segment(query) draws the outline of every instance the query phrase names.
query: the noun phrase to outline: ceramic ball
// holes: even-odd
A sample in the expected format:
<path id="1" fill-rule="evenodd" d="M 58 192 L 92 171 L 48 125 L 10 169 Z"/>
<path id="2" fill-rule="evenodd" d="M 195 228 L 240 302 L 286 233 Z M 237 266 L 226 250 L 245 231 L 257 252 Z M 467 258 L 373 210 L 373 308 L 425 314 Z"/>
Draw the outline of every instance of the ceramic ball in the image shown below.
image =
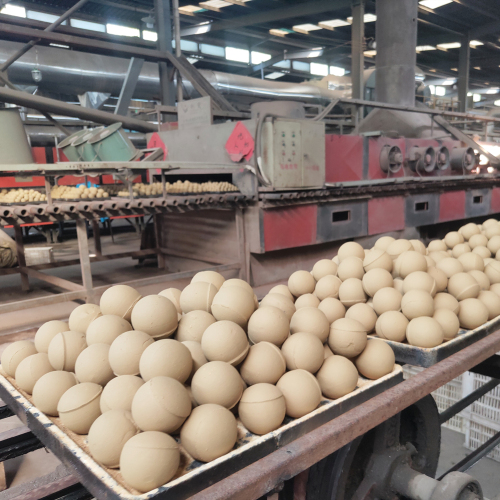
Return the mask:
<path id="1" fill-rule="evenodd" d="M 59 333 L 69 331 L 69 327 L 68 323 L 61 321 L 56 320 L 52 320 L 45 323 L 38 329 L 35 335 L 34 342 L 36 349 L 39 353 L 47 353 L 49 344 L 53 337 Z"/>
<path id="2" fill-rule="evenodd" d="M 97 343 L 99 344 L 92 344 L 81 352 L 78 357 L 75 364 L 75 374 L 79 382 L 89 382 L 98 384 L 104 387 L 115 375 L 112 370 L 109 361 L 109 354 L 110 346 L 107 344 Z"/>
<path id="3" fill-rule="evenodd" d="M 138 375 L 140 371 L 139 366 L 141 355 L 147 347 L 154 343 L 154 339 L 145 332 L 134 330 L 122 334 L 116 338 L 110 346 L 109 355 L 109 362 L 114 374 L 118 376 L 125 375 Z"/>
<path id="4" fill-rule="evenodd" d="M 145 382 L 139 377 L 132 375 L 122 375 L 112 379 L 104 388 L 100 400 L 100 408 L 102 413 L 112 410 L 124 410 L 131 411 L 132 402 L 136 392 Z"/>
<path id="5" fill-rule="evenodd" d="M 283 295 L 288 298 L 293 302 L 295 298 L 291 292 L 287 285 L 277 285 L 270 289 L 268 293 L 269 294 L 277 293 Z"/>
<path id="6" fill-rule="evenodd" d="M 489 240 L 486 246 L 487 246 L 488 250 L 490 250 L 491 254 L 495 255 L 500 249 L 500 235 L 493 235 Z"/>
<path id="7" fill-rule="evenodd" d="M 338 267 L 336 263 L 329 259 L 323 259 L 315 263 L 312 270 L 312 274 L 315 280 L 318 281 L 323 277 L 329 275 L 336 275 Z"/>
<path id="8" fill-rule="evenodd" d="M 20 389 L 21 389 L 31 395 L 36 382 L 44 375 L 54 370 L 50 363 L 46 353 L 37 353 L 24 358 L 18 365 L 15 372 L 15 380 Z"/>
<path id="9" fill-rule="evenodd" d="M 463 266 L 460 261 L 451 257 L 447 257 L 449 258 L 444 258 L 438 262 L 437 261 L 436 267 L 441 270 L 445 273 L 448 279 L 452 277 L 455 274 L 460 273 L 464 271 Z"/>
<path id="10" fill-rule="evenodd" d="M 432 296 L 428 292 L 421 290 L 411 290 L 403 296 L 401 303 L 401 309 L 403 314 L 410 320 L 422 316 L 432 316 L 434 312 L 434 301 Z"/>
<path id="11" fill-rule="evenodd" d="M 33 388 L 32 395 L 34 404 L 42 413 L 52 416 L 58 416 L 57 406 L 62 395 L 69 389 L 77 384 L 78 382 L 74 373 L 62 371 L 51 371 L 39 377 Z"/>
<path id="12" fill-rule="evenodd" d="M 406 337 L 410 345 L 425 348 L 432 348 L 441 344 L 444 339 L 444 332 L 439 322 L 434 318 L 426 316 L 421 316 L 411 320 L 407 326 Z"/>
<path id="13" fill-rule="evenodd" d="M 375 329 L 375 325 L 377 320 L 377 316 L 373 308 L 369 305 L 365 303 L 356 304 L 348 309 L 345 315 L 346 318 L 354 319 L 360 322 L 366 329 L 367 333 L 371 333 Z"/>
<path id="14" fill-rule="evenodd" d="M 399 255 L 404 252 L 413 250 L 413 246 L 408 240 L 404 239 L 399 239 L 394 241 L 387 247 L 386 251 L 393 261 L 395 261 Z"/>
<path id="15" fill-rule="evenodd" d="M 360 374 L 369 379 L 376 380 L 392 372 L 395 364 L 395 356 L 392 349 L 388 344 L 381 340 L 375 339 L 369 339 L 365 348 L 361 354 L 355 359 L 355 365 Z"/>
<path id="16" fill-rule="evenodd" d="M 484 271 L 486 275 L 490 281 L 491 284 L 500 283 L 500 261 L 494 261 L 496 260 L 489 262 L 485 267 Z"/>
<path id="17" fill-rule="evenodd" d="M 16 370 L 21 361 L 28 357 L 37 353 L 36 348 L 32 341 L 23 340 L 14 342 L 6 347 L 1 356 L 1 366 L 8 376 L 13 377 L 15 376 Z"/>
<path id="18" fill-rule="evenodd" d="M 306 332 L 315 335 L 324 343 L 328 337 L 330 325 L 327 318 L 323 312 L 317 308 L 305 307 L 296 311 L 291 320 L 290 325 L 290 331 L 293 335 L 298 332 Z"/>
<path id="19" fill-rule="evenodd" d="M 211 325 L 216 322 L 215 318 L 208 312 L 201 310 L 193 310 L 182 316 L 179 323 L 176 335 L 176 339 L 181 342 L 186 341 L 193 341 L 201 343 L 201 341 L 204 331 Z"/>
<path id="20" fill-rule="evenodd" d="M 472 250 L 479 246 L 486 247 L 487 247 L 488 242 L 488 238 L 486 236 L 479 233 L 472 236 L 471 237 L 468 242 L 470 247 Z"/>
<path id="21" fill-rule="evenodd" d="M 437 289 L 436 281 L 431 275 L 426 272 L 421 271 L 417 271 L 410 274 L 404 279 L 403 284 L 403 292 L 406 293 L 412 290 L 422 290 L 427 292 L 433 297 L 436 295 Z"/>
<path id="22" fill-rule="evenodd" d="M 158 293 L 158 295 L 162 296 L 170 300 L 175 307 L 178 313 L 178 314 L 182 314 L 182 310 L 180 304 L 180 302 L 181 290 L 174 288 L 168 288 Z"/>
<path id="23" fill-rule="evenodd" d="M 378 238 L 374 246 L 374 248 L 380 249 L 384 251 L 385 251 L 390 244 L 396 239 L 390 236 L 381 236 L 383 237 Z"/>
<path id="24" fill-rule="evenodd" d="M 363 265 L 363 260 L 357 257 L 351 256 L 343 259 L 338 268 L 337 273 L 338 279 L 339 277 L 342 282 L 349 278 L 353 278 L 362 279 L 365 272 Z"/>
<path id="25" fill-rule="evenodd" d="M 488 320 L 491 320 L 495 318 L 500 315 L 500 297 L 495 293 L 491 291 L 481 291 L 477 298 L 485 305 L 488 310 Z M 24 360 L 22 363 L 26 362 Z M 15 374 L 17 375 L 17 370 Z M 17 376 L 16 380 L 17 382 Z"/>
<path id="26" fill-rule="evenodd" d="M 179 302 L 183 313 L 188 313 L 192 311 L 199 310 L 211 313 L 211 308 L 214 298 L 218 292 L 217 287 L 211 283 L 201 282 L 195 282 L 185 287 L 180 296 Z"/>
<path id="27" fill-rule="evenodd" d="M 282 353 L 285 359 L 288 370 L 303 369 L 315 374 L 323 364 L 324 354 L 323 344 L 319 338 L 312 334 L 303 332 L 293 334 L 286 340 L 282 347 Z"/>
<path id="28" fill-rule="evenodd" d="M 121 317 L 130 322 L 132 311 L 135 305 L 142 297 L 140 293 L 132 287 L 125 285 L 115 285 L 106 290 L 101 297 L 100 302 L 100 309 L 103 315 L 116 315 Z"/>
<path id="29" fill-rule="evenodd" d="M 86 337 L 87 345 L 89 345 L 100 343 L 111 345 L 114 340 L 121 334 L 132 330 L 131 324 L 126 320 L 116 315 L 102 315 L 91 322 L 87 330 Z"/>
<path id="30" fill-rule="evenodd" d="M 298 309 L 302 307 L 318 307 L 320 303 L 320 301 L 317 297 L 316 295 L 310 294 L 304 294 L 297 298 L 295 302 L 295 309 Z"/>
<path id="31" fill-rule="evenodd" d="M 68 331 L 56 335 L 49 344 L 48 353 L 49 361 L 55 370 L 74 371 L 76 361 L 81 352 L 87 347 L 85 334 L 80 332 Z"/>
<path id="32" fill-rule="evenodd" d="M 288 287 L 293 296 L 298 297 L 304 294 L 311 293 L 314 291 L 316 285 L 316 281 L 312 275 L 309 271 L 299 270 L 291 274 L 288 281 Z"/>
<path id="33" fill-rule="evenodd" d="M 471 253 L 471 249 L 468 243 L 463 243 L 456 245 L 452 250 L 452 255 L 453 257 L 458 259 L 461 255 L 463 255 L 467 253 Z"/>
<path id="34" fill-rule="evenodd" d="M 201 282 L 212 283 L 219 291 L 225 281 L 225 279 L 221 274 L 214 271 L 200 271 L 192 278 L 191 283 Z"/>
<path id="35" fill-rule="evenodd" d="M 394 282 L 392 276 L 390 272 L 384 269 L 380 268 L 374 268 L 370 270 L 363 276 L 362 281 L 363 288 L 365 292 L 369 297 L 373 297 L 377 291 L 383 288 L 388 287 L 392 287 Z"/>
<path id="36" fill-rule="evenodd" d="M 460 309 L 460 305 L 458 301 L 455 297 L 448 293 L 439 293 L 434 297 L 434 301 L 435 309 L 440 309 L 445 308 L 450 310 L 457 315 Z"/>
<path id="37" fill-rule="evenodd" d="M 393 341 L 402 342 L 406 339 L 406 329 L 409 322 L 405 315 L 398 311 L 388 311 L 380 315 L 376 322 L 375 329 L 377 335 L 382 338 Z"/>
<path id="38" fill-rule="evenodd" d="M 332 323 L 328 339 L 328 343 L 333 353 L 344 356 L 348 358 L 352 358 L 360 354 L 366 346 L 367 338 L 367 332 L 363 324 L 356 320 L 349 318 L 343 318 Z"/>
<path id="39" fill-rule="evenodd" d="M 69 330 L 76 332 L 80 332 L 85 334 L 89 325 L 93 321 L 98 317 L 102 315 L 102 313 L 98 305 L 90 304 L 84 304 L 75 308 L 70 314 L 68 322 L 69 326 Z"/>
<path id="40" fill-rule="evenodd" d="M 350 241 L 352 242 L 347 242 L 343 244 L 339 247 L 338 254 L 340 264 L 345 258 L 353 256 L 359 258 L 363 261 L 365 254 L 363 247 L 359 243 Z"/>
<path id="41" fill-rule="evenodd" d="M 248 336 L 252 343 L 256 344 L 263 341 L 270 342 L 280 347 L 289 335 L 290 327 L 290 322 L 283 311 L 273 306 L 263 306 L 253 313 L 248 323 Z"/>
<path id="42" fill-rule="evenodd" d="M 227 320 L 236 323 L 242 328 L 246 328 L 247 324 L 255 309 L 253 294 L 242 287 L 238 286 L 223 286 L 213 299 L 211 310 L 212 314 L 217 321 Z"/>
<path id="43" fill-rule="evenodd" d="M 243 361 L 247 354 L 249 349 L 249 343 L 245 331 L 238 325 L 231 321 L 222 320 L 210 325 L 205 331 L 203 335 L 201 345 L 203 353 L 208 361 L 224 361 L 234 366 L 238 365 Z M 275 308 L 276 312 L 288 323 L 283 313 Z M 266 312 L 264 308 L 257 311 Z"/>
<path id="44" fill-rule="evenodd" d="M 354 278 L 350 278 L 341 283 L 339 290 L 339 299 L 346 308 L 358 303 L 363 303 L 367 301 L 367 297 L 364 291 L 362 281 L 358 279 Z"/>
<path id="45" fill-rule="evenodd" d="M 169 299 L 158 295 L 149 295 L 140 299 L 136 304 L 132 312 L 131 321 L 135 330 L 143 331 L 156 339 L 160 339 L 172 336 L 177 328 L 178 324 L 178 315 L 175 307 Z"/>
<path id="46" fill-rule="evenodd" d="M 469 298 L 460 302 L 460 309 L 458 315 L 461 327 L 467 329 L 474 329 L 485 323 L 488 319 L 489 313 L 488 309 L 483 302 L 475 298 Z"/>
<path id="47" fill-rule="evenodd" d="M 358 380 L 358 372 L 353 362 L 342 356 L 333 355 L 326 358 L 322 366 L 316 375 L 319 385 L 324 396 L 330 399 L 338 399 L 352 392 L 356 388 Z"/>
<path id="48" fill-rule="evenodd" d="M 491 285 L 489 280 L 485 273 L 481 271 L 476 270 L 472 270 L 467 273 L 469 274 L 476 280 L 479 285 L 481 290 L 489 290 Z"/>
<path id="49" fill-rule="evenodd" d="M 413 249 L 414 250 L 421 254 L 425 256 L 427 254 L 427 250 L 425 246 L 422 241 L 415 239 L 411 239 L 413 240 L 409 240 L 412 245 Z"/>
<path id="50" fill-rule="evenodd" d="M 425 258 L 421 253 L 414 251 L 408 251 L 400 254 L 396 260 L 394 264 L 394 268 L 397 275 L 404 279 L 410 274 L 417 271 L 426 272 L 427 270 L 427 262 Z"/>
<path id="51" fill-rule="evenodd" d="M 292 300 L 288 299 L 285 295 L 277 293 L 270 293 L 264 297 L 260 303 L 260 307 L 265 307 L 269 306 L 278 308 L 283 312 L 289 321 L 297 309 Z M 307 297 L 310 294 L 306 294 Z"/>
<path id="52" fill-rule="evenodd" d="M 321 388 L 316 378 L 309 371 L 298 369 L 286 373 L 281 377 L 276 386 L 282 393 L 285 399 L 286 409 L 286 414 L 292 418 L 299 418 L 316 409 L 320 403 L 321 399 Z"/>
<path id="53" fill-rule="evenodd" d="M 339 290 L 342 282 L 337 276 L 328 275 L 320 279 L 316 285 L 314 292 L 317 297 L 320 301 L 328 297 L 338 298 L 339 294 Z"/>
<path id="54" fill-rule="evenodd" d="M 286 371 L 286 362 L 280 349 L 275 345 L 269 342 L 260 342 L 250 347 L 248 354 L 244 361 L 240 367 L 240 373 L 243 380 L 248 386 L 260 383 L 276 384 L 276 383 Z"/>
<path id="55" fill-rule="evenodd" d="M 444 240 L 433 240 L 428 244 L 427 249 L 429 253 L 433 252 L 442 251 L 446 251 L 448 247 L 447 246 Z"/>
<path id="56" fill-rule="evenodd" d="M 336 320 L 344 317 L 346 312 L 345 306 L 336 298 L 329 297 L 320 302 L 318 309 L 322 311 L 325 315 L 330 325 Z"/>
<path id="57" fill-rule="evenodd" d="M 433 317 L 440 325 L 443 331 L 444 335 L 444 340 L 447 341 L 455 338 L 459 330 L 460 326 L 458 318 L 456 314 L 449 309 L 444 308 L 442 309 L 436 309 L 434 313 Z"/>
<path id="58" fill-rule="evenodd" d="M 376 292 L 373 298 L 373 307 L 376 313 L 380 315 L 387 311 L 393 310 L 398 312 L 401 308 L 402 294 L 398 291 L 396 289 L 387 287 L 381 289 Z"/>
<path id="59" fill-rule="evenodd" d="M 448 279 L 446 275 L 442 270 L 435 267 L 428 267 L 427 273 L 435 280 L 436 286 L 436 292 L 443 292 L 447 287 L 448 283 Z"/>
<path id="60" fill-rule="evenodd" d="M 452 249 L 457 245 L 464 242 L 464 238 L 460 233 L 456 231 L 452 231 L 452 232 L 447 233 L 444 239 L 445 245 L 446 243 L 447 248 Z"/>

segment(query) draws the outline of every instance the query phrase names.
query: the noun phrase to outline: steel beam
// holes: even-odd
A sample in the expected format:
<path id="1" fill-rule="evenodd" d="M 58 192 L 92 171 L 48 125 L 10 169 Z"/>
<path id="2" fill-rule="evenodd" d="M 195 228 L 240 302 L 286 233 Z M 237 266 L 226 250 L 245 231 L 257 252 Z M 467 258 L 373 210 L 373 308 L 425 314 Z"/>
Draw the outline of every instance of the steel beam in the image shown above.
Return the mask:
<path id="1" fill-rule="evenodd" d="M 364 20 L 365 4 L 364 0 L 353 0 L 352 11 L 352 16 L 353 18 L 351 30 L 351 65 L 352 87 L 352 97 L 356 99 L 364 99 L 363 91 L 364 87 Z"/>
<path id="2" fill-rule="evenodd" d="M 170 13 L 171 11 L 170 0 L 155 0 L 154 2 L 156 17 L 156 24 L 158 36 L 157 41 L 157 47 L 159 51 L 173 54 L 172 39 L 171 17 Z M 161 104 L 166 105 L 175 105 L 175 87 L 173 81 L 173 69 L 171 65 L 168 65 L 166 61 L 159 61 L 160 88 L 161 98 Z"/>
<path id="3" fill-rule="evenodd" d="M 135 91 L 136 86 L 144 63 L 144 59 L 132 57 L 130 61 L 129 65 L 118 100 L 115 110 L 115 114 L 125 116 L 127 115 L 129 105 Z"/>
<path id="4" fill-rule="evenodd" d="M 470 63 L 470 33 L 467 33 L 461 37 L 461 46 L 459 52 L 458 84 L 459 112 L 467 112 L 467 96 L 469 85 Z"/>

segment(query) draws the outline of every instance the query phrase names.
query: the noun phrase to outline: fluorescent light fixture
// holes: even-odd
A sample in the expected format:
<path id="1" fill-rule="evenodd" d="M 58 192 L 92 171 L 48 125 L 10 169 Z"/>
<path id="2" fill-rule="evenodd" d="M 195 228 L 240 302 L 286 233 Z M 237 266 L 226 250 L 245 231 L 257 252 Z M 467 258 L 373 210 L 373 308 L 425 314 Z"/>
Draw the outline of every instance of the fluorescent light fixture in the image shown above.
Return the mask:
<path id="1" fill-rule="evenodd" d="M 293 31 L 304 34 L 308 34 L 311 30 L 312 31 L 323 29 L 320 26 L 309 23 L 304 23 L 306 24 L 296 25 L 292 27 Z"/>
<path id="2" fill-rule="evenodd" d="M 419 4 L 430 9 L 435 9 L 447 4 L 451 3 L 453 0 L 420 0 Z"/>
<path id="3" fill-rule="evenodd" d="M 377 52 L 375 51 L 377 50 L 367 50 L 369 51 L 364 51 L 364 55 L 368 57 L 375 57 Z"/>
<path id="4" fill-rule="evenodd" d="M 471 40 L 470 42 L 470 46 L 473 47 L 484 45 L 484 43 L 480 41 L 476 40 Z"/>
<path id="5" fill-rule="evenodd" d="M 292 61 L 292 68 L 296 70 L 305 72 L 310 73 L 310 63 L 299 61 Z"/>
<path id="6" fill-rule="evenodd" d="M 377 17 L 376 15 L 369 13 L 365 13 L 363 19 L 364 23 L 367 23 L 376 21 Z M 351 25 L 353 21 L 353 16 L 349 17 L 348 16 L 347 20 Z"/>
<path id="7" fill-rule="evenodd" d="M 225 51 L 226 55 L 225 54 L 226 59 L 238 62 L 247 63 L 247 65 L 250 61 L 250 55 L 249 51 L 245 49 L 241 49 L 233 47 L 226 47 Z"/>
<path id="8" fill-rule="evenodd" d="M 266 79 L 270 79 L 274 80 L 279 78 L 285 75 L 285 73 L 281 72 L 273 72 L 266 75 L 265 76 Z"/>
<path id="9" fill-rule="evenodd" d="M 200 12 L 204 10 L 202 7 L 193 5 L 185 5 L 187 6 L 183 6 L 179 7 L 179 13 L 186 15 L 190 15 L 193 16 L 196 12 Z"/>
<path id="10" fill-rule="evenodd" d="M 26 9 L 23 7 L 10 4 L 6 4 L 0 11 L 1 14 L 4 14 L 13 16 L 26 18 Z"/>
<path id="11" fill-rule="evenodd" d="M 194 65 L 195 63 L 199 61 L 199 58 L 189 57 L 187 59 L 190 63 Z"/>
<path id="12" fill-rule="evenodd" d="M 417 46 L 416 49 L 417 52 L 429 51 L 436 50 L 436 48 L 435 46 L 427 45 L 423 45 L 421 46 Z"/>
<path id="13" fill-rule="evenodd" d="M 233 5 L 229 2 L 228 2 L 221 0 L 208 0 L 206 1 L 198 3 L 200 7 L 218 12 L 221 8 Z"/>
<path id="14" fill-rule="evenodd" d="M 99 32 L 106 32 L 106 26 L 102 24 L 98 23 L 91 22 L 79 19 L 72 18 L 71 20 L 70 18 L 70 24 L 72 27 Z"/>
<path id="15" fill-rule="evenodd" d="M 470 92 L 468 92 L 467 95 L 469 97 L 471 97 L 473 94 Z"/>
<path id="16" fill-rule="evenodd" d="M 443 86 L 447 86 L 454 85 L 456 83 L 456 79 L 448 79 L 443 82 L 442 83 Z"/>
<path id="17" fill-rule="evenodd" d="M 136 28 L 108 23 L 106 26 L 106 30 L 108 34 L 123 36 L 132 37 L 140 37 L 140 30 Z"/>
<path id="18" fill-rule="evenodd" d="M 45 13 L 41 12 L 28 10 L 26 13 L 26 18 L 36 20 L 48 23 L 52 23 L 57 20 L 60 16 Z M 60 24 L 66 25 L 67 24 L 67 20 Z"/>
<path id="19" fill-rule="evenodd" d="M 157 41 L 158 36 L 156 32 L 147 30 L 143 30 L 142 33 L 142 37 L 144 40 L 153 41 Z"/>
<path id="20" fill-rule="evenodd" d="M 200 51 L 205 54 L 218 57 L 225 57 L 225 49 L 224 47 L 208 44 L 200 44 Z"/>
<path id="21" fill-rule="evenodd" d="M 457 72 L 458 70 L 458 68 L 451 68 L 450 67 L 451 71 Z"/>
<path id="22" fill-rule="evenodd" d="M 325 76 L 327 76 L 329 72 L 329 68 L 327 64 L 324 64 L 312 62 L 310 65 L 310 71 L 312 75 Z"/>
<path id="23" fill-rule="evenodd" d="M 496 100 L 495 102 L 494 100 L 494 105 L 496 106 L 500 106 L 500 100 Z"/>
<path id="24" fill-rule="evenodd" d="M 435 95 L 440 96 L 444 96 L 446 93 L 446 88 L 442 86 L 436 86 L 435 91 Z"/>
<path id="25" fill-rule="evenodd" d="M 275 36 L 284 37 L 288 34 L 292 32 L 292 31 L 285 29 L 270 29 L 269 32 L 270 34 Z"/>
<path id="26" fill-rule="evenodd" d="M 348 26 L 352 23 L 339 19 L 332 19 L 334 20 L 330 20 L 319 22 L 318 24 L 321 28 L 333 30 L 333 29 L 339 27 Z"/>
<path id="27" fill-rule="evenodd" d="M 291 65 L 291 61 L 289 60 L 284 60 L 274 64 L 273 66 L 286 69 L 290 69 Z"/>
<path id="28" fill-rule="evenodd" d="M 486 92 L 486 94 L 496 94 L 498 93 L 500 89 L 496 88 L 491 88 L 493 89 L 488 89 Z"/>
<path id="29" fill-rule="evenodd" d="M 329 69 L 330 74 L 336 76 L 344 76 L 345 74 L 345 68 L 334 66 L 330 66 Z"/>
<path id="30" fill-rule="evenodd" d="M 193 52 L 198 52 L 198 46 L 197 42 L 193 42 L 195 41 L 181 39 L 180 45 L 182 51 Z M 172 40 L 172 45 L 174 49 L 175 47 L 175 40 Z"/>
<path id="31" fill-rule="evenodd" d="M 431 94 L 431 95 L 435 95 L 436 91 L 436 89 L 435 85 L 429 85 L 429 90 Z"/>
<path id="32" fill-rule="evenodd" d="M 477 102 L 481 101 L 481 95 L 476 93 L 474 93 L 473 96 L 473 102 Z"/>
<path id="33" fill-rule="evenodd" d="M 434 69 L 429 69 L 429 72 L 437 73 L 435 72 L 438 70 Z"/>
<path id="34" fill-rule="evenodd" d="M 472 68 L 479 71 L 480 69 L 481 71 L 481 67 L 479 66 L 475 66 L 477 67 Z"/>
<path id="35" fill-rule="evenodd" d="M 439 49 L 445 50 L 449 49 L 460 48 L 461 44 L 460 42 L 452 42 L 450 43 L 438 44 L 437 47 Z"/>
<path id="36" fill-rule="evenodd" d="M 264 53 L 255 51 L 251 51 L 251 63 L 254 64 L 259 64 L 263 62 L 267 61 L 273 57 L 269 54 Z"/>
<path id="37" fill-rule="evenodd" d="M 48 44 L 53 47 L 68 49 L 71 47 L 68 45 L 53 43 Z"/>

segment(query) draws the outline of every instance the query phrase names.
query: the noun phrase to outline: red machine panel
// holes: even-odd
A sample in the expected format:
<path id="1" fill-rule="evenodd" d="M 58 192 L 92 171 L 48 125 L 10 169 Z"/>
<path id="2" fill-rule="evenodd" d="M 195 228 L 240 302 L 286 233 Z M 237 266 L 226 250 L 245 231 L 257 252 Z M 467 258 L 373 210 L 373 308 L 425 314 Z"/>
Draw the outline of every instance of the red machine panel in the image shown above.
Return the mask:
<path id="1" fill-rule="evenodd" d="M 381 179 L 399 177 L 403 177 L 404 175 L 403 167 L 396 173 L 388 173 L 383 171 L 380 166 L 380 155 L 384 146 L 398 146 L 402 153 L 404 159 L 405 157 L 405 139 L 394 139 L 386 137 L 374 137 L 368 139 L 368 172 L 364 179 Z"/>
<path id="2" fill-rule="evenodd" d="M 499 213 L 500 211 L 500 188 L 493 188 L 491 191 L 491 208 L 490 213 Z"/>
<path id="3" fill-rule="evenodd" d="M 405 202 L 403 197 L 387 197 L 385 198 L 375 198 L 368 201 L 368 234 L 371 235 L 392 231 L 405 229 Z"/>
<path id="4" fill-rule="evenodd" d="M 439 207 L 439 221 L 442 222 L 463 219 L 465 216 L 465 205 L 466 197 L 464 191 L 451 191 L 441 194 Z"/>
<path id="5" fill-rule="evenodd" d="M 326 134 L 325 139 L 326 183 L 332 183 L 363 180 L 363 168 L 364 150 L 363 146 L 364 138 L 360 136 L 350 135 L 342 135 Z"/>

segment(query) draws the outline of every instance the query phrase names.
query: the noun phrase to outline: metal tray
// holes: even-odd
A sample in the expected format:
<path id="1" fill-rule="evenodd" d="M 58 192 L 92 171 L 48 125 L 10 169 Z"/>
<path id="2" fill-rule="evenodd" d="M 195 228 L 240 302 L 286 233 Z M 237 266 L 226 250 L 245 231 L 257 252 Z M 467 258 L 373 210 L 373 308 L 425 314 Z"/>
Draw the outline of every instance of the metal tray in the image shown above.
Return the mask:
<path id="1" fill-rule="evenodd" d="M 283 425 L 277 430 L 262 436 L 252 434 L 238 421 L 238 439 L 235 449 L 227 454 L 209 463 L 203 463 L 193 460 L 181 446 L 181 463 L 176 476 L 167 484 L 144 494 L 135 491 L 124 483 L 119 471 L 102 467 L 91 458 L 86 445 L 86 436 L 79 436 L 64 428 L 58 418 L 48 417 L 42 413 L 29 401 L 30 396 L 19 389 L 12 378 L 0 376 L 0 397 L 44 445 L 54 453 L 98 500 L 146 500 L 154 498 L 158 500 L 178 500 L 185 499 L 251 464 L 290 442 L 359 405 L 403 381 L 402 369 L 399 365 L 395 365 L 393 372 L 375 381 L 359 378 L 357 390 L 335 401 L 323 399 L 316 410 L 299 419 L 286 418 Z"/>
<path id="2" fill-rule="evenodd" d="M 500 326 L 500 316 L 473 330 L 460 330 L 455 338 L 436 347 L 430 348 L 422 348 L 403 343 L 382 339 L 391 346 L 395 354 L 396 362 L 415 366 L 419 366 L 427 368 L 435 364 L 480 340 L 497 330 Z M 374 335 L 375 338 L 379 338 Z"/>

